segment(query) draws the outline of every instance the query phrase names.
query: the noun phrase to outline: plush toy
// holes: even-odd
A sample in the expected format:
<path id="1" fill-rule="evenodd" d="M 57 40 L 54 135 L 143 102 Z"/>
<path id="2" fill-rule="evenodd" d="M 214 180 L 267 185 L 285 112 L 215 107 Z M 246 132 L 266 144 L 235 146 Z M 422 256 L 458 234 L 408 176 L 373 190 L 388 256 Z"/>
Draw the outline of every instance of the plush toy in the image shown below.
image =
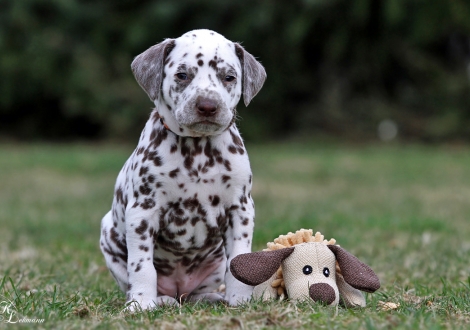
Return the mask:
<path id="1" fill-rule="evenodd" d="M 313 237 L 313 231 L 302 229 L 294 233 L 280 236 L 272 242 L 267 244 L 268 248 L 262 251 L 238 255 L 231 262 L 230 269 L 235 278 L 246 284 L 255 286 L 253 296 L 265 300 L 274 298 L 279 299 L 288 298 L 294 300 L 301 300 L 309 297 L 315 301 L 320 301 L 328 305 L 336 306 L 341 299 L 346 307 L 364 307 L 366 303 L 364 296 L 359 290 L 367 292 L 375 292 L 380 286 L 379 279 L 370 267 L 360 261 L 354 256 L 338 245 L 334 239 L 327 241 L 318 231 Z"/>

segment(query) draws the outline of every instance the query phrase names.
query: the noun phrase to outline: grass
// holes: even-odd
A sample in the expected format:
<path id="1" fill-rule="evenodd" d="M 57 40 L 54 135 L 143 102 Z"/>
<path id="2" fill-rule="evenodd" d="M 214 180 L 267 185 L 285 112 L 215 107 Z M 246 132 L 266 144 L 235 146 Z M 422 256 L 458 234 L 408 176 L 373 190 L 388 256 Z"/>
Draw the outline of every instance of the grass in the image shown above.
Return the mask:
<path id="1" fill-rule="evenodd" d="M 0 304 L 0 316 L 31 320 L 44 319 L 44 323 L 34 324 L 34 328 L 91 329 L 155 327 L 165 329 L 191 329 L 338 328 L 365 329 L 388 328 L 421 329 L 466 328 L 470 327 L 470 149 L 465 147 L 386 146 L 379 145 L 353 146 L 288 143 L 248 146 L 254 174 L 253 194 L 256 205 L 256 220 L 254 250 L 262 249 L 266 243 L 279 235 L 302 228 L 311 228 L 337 240 L 339 244 L 371 266 L 381 278 L 382 288 L 376 293 L 367 295 L 368 305 L 363 310 L 325 307 L 311 302 L 294 303 L 287 301 L 262 303 L 256 300 L 235 309 L 224 305 L 186 304 L 180 308 L 168 307 L 133 315 L 119 314 L 125 300 L 106 268 L 98 246 L 100 220 L 110 207 L 114 181 L 122 165 L 132 150 L 131 146 L 50 145 L 0 145 Z M 380 301 L 400 304 L 396 309 L 386 311 L 381 308 Z M 2 320 L 0 328 L 33 326 L 23 323 L 13 325 Z"/>

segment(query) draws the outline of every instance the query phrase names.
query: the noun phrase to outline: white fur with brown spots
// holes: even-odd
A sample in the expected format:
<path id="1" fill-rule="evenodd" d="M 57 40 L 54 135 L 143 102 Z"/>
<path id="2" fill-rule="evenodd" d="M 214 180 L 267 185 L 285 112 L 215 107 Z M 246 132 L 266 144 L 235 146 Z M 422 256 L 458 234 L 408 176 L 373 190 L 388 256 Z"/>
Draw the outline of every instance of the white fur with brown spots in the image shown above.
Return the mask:
<path id="1" fill-rule="evenodd" d="M 162 304 L 177 304 L 183 300 L 201 300 L 218 301 L 224 299 L 231 305 L 236 305 L 251 298 L 252 288 L 235 279 L 229 270 L 230 261 L 237 255 L 251 252 L 252 236 L 254 224 L 254 206 L 251 196 L 252 176 L 247 153 L 235 123 L 236 107 L 242 93 L 246 106 L 262 87 L 266 74 L 260 63 L 240 46 L 209 30 L 194 30 L 176 39 L 168 39 L 154 46 L 135 58 L 131 66 L 136 79 L 156 106 L 145 126 L 136 149 L 125 164 L 117 179 L 112 207 L 102 220 L 100 245 L 108 267 L 120 287 L 127 294 L 127 302 L 137 302 L 142 309 L 150 309 Z M 225 297 L 216 291 L 222 283 L 226 284 Z M 134 303 L 127 308 L 134 310 L 139 307 Z"/>

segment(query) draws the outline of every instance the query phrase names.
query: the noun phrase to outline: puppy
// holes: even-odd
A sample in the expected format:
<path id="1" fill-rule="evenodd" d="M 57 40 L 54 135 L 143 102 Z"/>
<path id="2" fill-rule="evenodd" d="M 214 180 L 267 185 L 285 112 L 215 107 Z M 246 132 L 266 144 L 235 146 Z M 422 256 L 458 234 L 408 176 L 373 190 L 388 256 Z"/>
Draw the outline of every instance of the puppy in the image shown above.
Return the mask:
<path id="1" fill-rule="evenodd" d="M 251 195 L 252 176 L 247 153 L 235 123 L 237 105 L 242 95 L 246 106 L 260 90 L 266 78 L 265 70 L 259 62 L 239 45 L 210 30 L 194 30 L 176 39 L 168 39 L 150 48 L 135 58 L 131 66 L 137 81 L 156 105 L 142 133 L 137 147 L 125 164 L 117 179 L 112 208 L 102 219 L 100 245 L 108 267 L 120 287 L 127 295 L 127 301 L 132 311 L 136 308 L 149 309 L 162 304 L 177 304 L 183 300 L 204 300 L 215 301 L 224 299 L 231 305 L 236 305 L 250 298 L 253 288 L 235 279 L 229 270 L 230 261 L 239 254 L 251 252 L 252 236 L 254 224 L 254 206 Z M 225 297 L 216 291 L 223 282 L 226 286 Z"/>

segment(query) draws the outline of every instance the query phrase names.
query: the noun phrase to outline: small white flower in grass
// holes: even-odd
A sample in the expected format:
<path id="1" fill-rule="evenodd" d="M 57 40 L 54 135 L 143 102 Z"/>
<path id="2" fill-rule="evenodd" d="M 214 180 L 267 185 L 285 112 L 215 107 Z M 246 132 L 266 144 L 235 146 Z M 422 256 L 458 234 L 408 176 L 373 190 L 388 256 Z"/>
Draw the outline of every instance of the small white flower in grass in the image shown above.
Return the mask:
<path id="1" fill-rule="evenodd" d="M 379 309 L 380 309 L 383 311 L 388 311 L 398 309 L 399 306 L 400 308 L 400 304 L 399 303 L 387 302 L 379 301 L 377 305 L 378 305 Z"/>

